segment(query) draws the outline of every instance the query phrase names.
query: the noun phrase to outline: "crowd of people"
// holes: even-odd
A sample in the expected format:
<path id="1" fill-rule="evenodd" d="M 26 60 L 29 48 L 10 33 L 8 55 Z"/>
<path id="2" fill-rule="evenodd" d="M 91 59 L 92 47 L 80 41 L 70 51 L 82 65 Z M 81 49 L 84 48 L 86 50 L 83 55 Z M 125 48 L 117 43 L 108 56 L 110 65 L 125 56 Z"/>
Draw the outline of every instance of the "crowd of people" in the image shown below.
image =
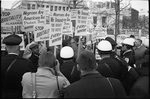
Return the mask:
<path id="1" fill-rule="evenodd" d="M 4 38 L 3 42 L 6 46 L 7 53 L 1 56 L 2 91 L 2 98 L 148 98 L 149 96 L 149 44 L 144 44 L 141 39 L 137 39 L 133 37 L 129 37 L 123 40 L 121 48 L 117 46 L 117 44 L 111 37 L 107 37 L 99 41 L 95 47 L 92 46 L 92 42 L 87 42 L 83 47 L 83 43 L 79 44 L 78 40 L 74 38 L 70 38 L 63 41 L 62 46 L 55 55 L 52 49 L 41 45 L 37 42 L 32 42 L 26 45 L 26 49 L 24 50 L 22 55 L 20 55 L 20 49 L 19 45 L 23 39 L 17 35 L 13 34 L 8 36 Z M 97 60 L 95 57 L 95 50 L 96 48 L 101 59 Z M 116 53 L 118 47 L 120 52 L 120 54 Z M 80 51 L 79 49 L 80 44 Z"/>

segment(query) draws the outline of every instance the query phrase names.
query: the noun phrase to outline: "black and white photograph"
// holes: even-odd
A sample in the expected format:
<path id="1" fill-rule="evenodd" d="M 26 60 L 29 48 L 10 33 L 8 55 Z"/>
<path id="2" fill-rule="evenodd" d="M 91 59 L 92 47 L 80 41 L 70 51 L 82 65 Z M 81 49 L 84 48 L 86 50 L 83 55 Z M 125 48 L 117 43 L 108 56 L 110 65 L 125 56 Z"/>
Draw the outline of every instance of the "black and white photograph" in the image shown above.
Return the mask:
<path id="1" fill-rule="evenodd" d="M 0 0 L 1 4 L 1 99 L 10 98 L 18 99 L 21 98 L 91 98 L 110 99 L 114 98 L 133 99 L 149 99 L 149 0 Z"/>

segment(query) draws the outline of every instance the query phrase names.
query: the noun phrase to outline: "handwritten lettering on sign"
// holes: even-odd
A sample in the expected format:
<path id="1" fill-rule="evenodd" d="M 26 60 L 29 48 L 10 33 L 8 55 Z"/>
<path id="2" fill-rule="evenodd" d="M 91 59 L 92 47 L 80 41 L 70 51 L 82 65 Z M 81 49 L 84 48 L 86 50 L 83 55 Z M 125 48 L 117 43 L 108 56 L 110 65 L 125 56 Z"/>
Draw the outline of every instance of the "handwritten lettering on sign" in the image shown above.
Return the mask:
<path id="1" fill-rule="evenodd" d="M 41 24 L 46 24 L 46 15 L 44 10 L 24 10 L 22 13 L 22 17 L 23 25 L 26 26 L 30 26 L 28 25 L 32 26 L 30 25 Z"/>
<path id="2" fill-rule="evenodd" d="M 78 14 L 76 28 L 75 35 L 78 36 L 83 36 L 87 34 L 87 19 L 88 21 L 89 12 L 86 10 L 80 10 L 82 9 L 78 10 Z"/>
<path id="3" fill-rule="evenodd" d="M 71 13 L 68 11 L 62 11 L 64 12 L 60 11 L 53 11 L 51 15 L 52 15 L 50 19 L 51 23 L 51 32 L 50 36 L 51 34 L 49 42 L 50 45 L 49 46 L 61 45 L 62 43 L 62 33 L 69 33 L 67 34 L 71 33 L 72 29 L 72 27 L 70 31 L 70 25 L 72 25 L 72 24 L 68 22 L 71 22 L 71 18 L 69 17 L 71 17 Z M 57 36 L 54 36 L 55 35 Z"/>
<path id="4" fill-rule="evenodd" d="M 49 25 L 35 25 L 34 28 L 34 37 L 35 41 L 42 41 L 49 40 L 49 37 L 50 29 Z"/>

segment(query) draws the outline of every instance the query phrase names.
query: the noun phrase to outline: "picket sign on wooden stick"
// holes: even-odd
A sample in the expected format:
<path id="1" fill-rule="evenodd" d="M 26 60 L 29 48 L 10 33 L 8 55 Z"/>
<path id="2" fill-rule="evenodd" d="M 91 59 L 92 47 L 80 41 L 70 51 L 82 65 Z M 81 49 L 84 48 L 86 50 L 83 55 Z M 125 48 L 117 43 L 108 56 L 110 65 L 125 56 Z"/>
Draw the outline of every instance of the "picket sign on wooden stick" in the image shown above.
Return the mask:
<path id="1" fill-rule="evenodd" d="M 56 58 L 56 44 L 54 47 L 54 54 Z"/>
<path id="2" fill-rule="evenodd" d="M 82 36 L 79 36 L 79 37 L 78 50 L 77 56 L 78 58 L 81 50 L 81 40 Z"/>
<path id="3" fill-rule="evenodd" d="M 27 33 L 28 41 L 28 45 L 30 42 L 30 36 L 28 31 Z"/>

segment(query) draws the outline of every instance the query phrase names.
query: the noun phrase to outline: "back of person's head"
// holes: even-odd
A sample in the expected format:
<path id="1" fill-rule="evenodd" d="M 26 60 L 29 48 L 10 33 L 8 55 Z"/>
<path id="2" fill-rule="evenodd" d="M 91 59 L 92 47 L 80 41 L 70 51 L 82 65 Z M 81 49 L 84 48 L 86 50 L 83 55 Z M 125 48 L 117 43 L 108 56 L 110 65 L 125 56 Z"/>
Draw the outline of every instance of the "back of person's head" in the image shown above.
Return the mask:
<path id="1" fill-rule="evenodd" d="M 14 52 L 19 53 L 20 48 L 19 45 L 22 41 L 22 38 L 19 36 L 15 34 L 11 34 L 13 35 L 9 35 L 3 39 L 3 42 L 6 46 L 6 50 L 9 52 L 7 53 L 11 52 Z"/>
<path id="2" fill-rule="evenodd" d="M 130 35 L 131 38 L 135 38 L 135 36 L 134 35 Z"/>
<path id="3" fill-rule="evenodd" d="M 48 67 L 53 68 L 56 64 L 56 59 L 53 53 L 49 51 L 46 51 L 42 53 L 41 54 L 39 57 L 39 61 L 38 62 L 40 67 Z"/>
<path id="4" fill-rule="evenodd" d="M 82 51 L 76 61 L 77 61 L 78 64 L 80 69 L 84 71 L 90 71 L 96 69 L 97 65 L 96 67 L 96 62 L 95 55 L 91 52 L 87 50 L 83 50 L 85 51 Z"/>
<path id="5" fill-rule="evenodd" d="M 110 54 L 112 51 L 112 46 L 110 42 L 106 40 L 103 40 L 99 42 L 97 47 L 99 55 L 100 54 Z"/>

